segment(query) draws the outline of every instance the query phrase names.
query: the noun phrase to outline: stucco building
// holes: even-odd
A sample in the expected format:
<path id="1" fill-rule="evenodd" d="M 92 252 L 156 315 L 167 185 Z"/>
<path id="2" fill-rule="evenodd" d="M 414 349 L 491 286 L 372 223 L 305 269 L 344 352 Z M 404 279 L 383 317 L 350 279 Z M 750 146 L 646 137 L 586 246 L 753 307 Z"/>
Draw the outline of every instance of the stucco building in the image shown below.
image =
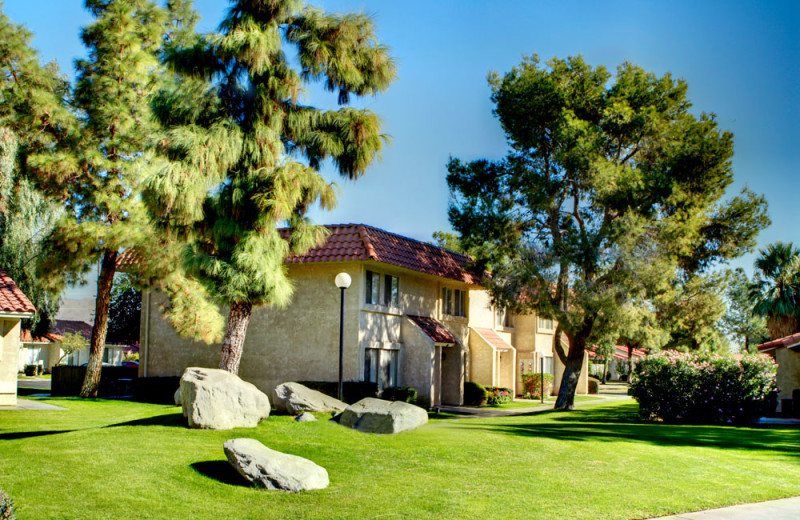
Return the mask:
<path id="1" fill-rule="evenodd" d="M 0 406 L 15 406 L 17 398 L 17 378 L 18 358 L 20 346 L 20 323 L 22 319 L 32 317 L 35 312 L 35 308 L 25 295 L 5 272 L 0 268 Z"/>
<path id="2" fill-rule="evenodd" d="M 463 383 L 469 379 L 486 385 L 511 387 L 521 394 L 521 371 L 538 370 L 540 359 L 545 360 L 547 371 L 560 373 L 552 355 L 553 323 L 530 316 L 514 317 L 491 304 L 488 293 L 480 284 L 480 275 L 469 271 L 467 256 L 365 225 L 351 224 L 327 226 L 331 234 L 325 243 L 303 255 L 289 256 L 286 267 L 296 287 L 291 305 L 285 309 L 255 308 L 248 328 L 239 375 L 269 394 L 280 382 L 304 380 L 337 381 L 340 290 L 333 284 L 337 273 L 348 272 L 353 283 L 345 292 L 344 350 L 344 381 L 373 381 L 381 387 L 406 386 L 417 388 L 421 403 L 430 406 L 463 403 Z M 220 345 L 207 345 L 180 338 L 159 312 L 164 296 L 145 292 L 142 303 L 140 377 L 180 375 L 186 366 L 218 366 Z"/>
<path id="3" fill-rule="evenodd" d="M 793 390 L 800 389 L 800 331 L 790 336 L 773 340 L 757 346 L 759 352 L 773 356 L 778 365 L 777 374 L 777 384 L 780 390 L 779 399 L 791 399 Z M 793 405 L 798 407 L 798 402 Z"/>

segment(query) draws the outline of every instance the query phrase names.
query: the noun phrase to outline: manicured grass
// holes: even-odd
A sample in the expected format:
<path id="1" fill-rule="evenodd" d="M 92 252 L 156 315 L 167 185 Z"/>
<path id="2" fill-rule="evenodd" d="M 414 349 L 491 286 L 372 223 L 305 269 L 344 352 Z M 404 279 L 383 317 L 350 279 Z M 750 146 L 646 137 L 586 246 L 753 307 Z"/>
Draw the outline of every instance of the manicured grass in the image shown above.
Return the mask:
<path id="1" fill-rule="evenodd" d="M 523 518 L 616 519 L 640 518 L 800 494 L 800 430 L 658 425 L 639 422 L 633 401 L 591 404 L 569 413 L 547 412 L 533 415 L 487 419 L 437 419 L 421 429 L 393 436 L 366 435 L 326 421 L 298 424 L 289 417 L 271 417 L 255 429 L 208 431 L 187 429 L 177 407 L 118 401 L 66 399 L 45 400 L 69 409 L 62 411 L 0 411 L 0 486 L 15 500 L 19 519 L 79 518 L 152 519 L 181 518 L 434 518 L 519 519 Z M 225 461 L 221 443 L 235 437 L 255 437 L 271 448 L 309 458 L 328 469 L 332 485 L 325 490 L 296 494 L 272 492 L 246 487 Z"/>
<path id="2" fill-rule="evenodd" d="M 553 404 L 556 400 L 556 397 L 552 396 L 545 399 L 545 403 L 543 404 L 538 400 L 516 400 L 511 402 L 498 405 L 486 406 L 481 407 L 481 409 L 492 410 L 510 410 L 530 408 Z M 575 402 L 584 402 L 595 401 L 603 399 L 599 397 L 590 395 L 576 395 L 574 398 Z"/>

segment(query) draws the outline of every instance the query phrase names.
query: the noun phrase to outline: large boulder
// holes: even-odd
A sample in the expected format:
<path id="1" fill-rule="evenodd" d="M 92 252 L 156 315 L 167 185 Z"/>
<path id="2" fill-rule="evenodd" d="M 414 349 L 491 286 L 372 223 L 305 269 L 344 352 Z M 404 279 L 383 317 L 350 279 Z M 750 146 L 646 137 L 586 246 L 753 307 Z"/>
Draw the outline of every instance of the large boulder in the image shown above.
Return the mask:
<path id="1" fill-rule="evenodd" d="M 414 429 L 428 422 L 428 415 L 424 409 L 408 403 L 397 401 L 392 402 L 374 398 L 366 398 L 346 408 L 339 418 L 339 424 L 367 433 L 381 433 L 390 434 Z"/>
<path id="2" fill-rule="evenodd" d="M 306 411 L 313 412 L 322 412 L 343 411 L 347 406 L 347 404 L 335 398 L 329 396 L 323 393 L 306 387 L 298 383 L 292 382 L 289 382 L 278 385 L 275 389 L 275 397 L 274 404 L 276 409 L 287 412 L 292 415 L 299 414 Z"/>
<path id="3" fill-rule="evenodd" d="M 262 420 L 270 415 L 270 403 L 268 397 L 255 386 L 224 370 L 191 367 L 186 369 L 181 378 L 180 385 L 183 414 L 187 418 L 189 427 L 196 428 L 224 430 L 239 427 L 255 427 Z"/>
<path id="4" fill-rule="evenodd" d="M 305 490 L 324 489 L 329 485 L 329 479 L 327 471 L 322 467 L 307 459 L 297 456 L 283 453 L 270 449 L 255 439 L 241 438 L 226 441 L 223 446 L 227 459 L 240 474 L 255 485 L 268 489 L 296 492 Z"/>

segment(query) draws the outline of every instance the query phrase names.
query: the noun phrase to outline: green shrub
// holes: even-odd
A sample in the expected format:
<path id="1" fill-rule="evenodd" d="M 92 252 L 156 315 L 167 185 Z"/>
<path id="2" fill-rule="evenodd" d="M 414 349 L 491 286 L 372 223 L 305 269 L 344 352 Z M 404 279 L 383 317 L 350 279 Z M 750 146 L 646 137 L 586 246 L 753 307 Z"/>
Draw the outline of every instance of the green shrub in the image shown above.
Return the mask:
<path id="1" fill-rule="evenodd" d="M 0 490 L 0 520 L 15 520 L 16 518 L 13 511 L 13 502 L 9 496 L 2 490 Z"/>
<path id="2" fill-rule="evenodd" d="M 740 362 L 732 357 L 706 353 L 694 354 L 664 352 L 646 358 L 637 364 L 629 393 L 639 402 L 640 414 L 647 419 L 660 419 L 667 422 L 679 422 L 701 424 L 747 424 L 768 413 L 774 402 L 776 364 L 770 357 L 761 355 L 746 355 Z"/>
<path id="3" fill-rule="evenodd" d="M 506 403 L 512 402 L 514 395 L 513 390 L 503 387 L 498 387 L 488 386 L 484 388 L 488 391 L 487 405 L 494 406 Z"/>
<path id="4" fill-rule="evenodd" d="M 599 387 L 600 383 L 599 379 L 597 379 L 593 377 L 589 377 L 588 380 L 588 393 L 591 394 L 597 394 L 599 391 Z"/>
<path id="5" fill-rule="evenodd" d="M 418 394 L 416 389 L 411 387 L 389 387 L 384 389 L 381 395 L 382 399 L 390 401 L 398 401 L 416 404 Z"/>
<path id="6" fill-rule="evenodd" d="M 542 378 L 540 373 L 524 373 L 521 375 L 524 389 L 524 395 L 528 397 L 528 398 L 537 399 L 541 398 Z M 545 396 L 551 396 L 553 384 L 553 375 L 549 373 L 544 373 L 544 392 Z"/>
<path id="7" fill-rule="evenodd" d="M 38 366 L 34 364 L 26 364 L 24 368 L 24 374 L 27 376 L 37 376 Z"/>
<path id="8" fill-rule="evenodd" d="M 483 406 L 487 401 L 489 396 L 485 388 L 480 384 L 473 382 L 464 382 L 464 404 L 467 406 Z"/>

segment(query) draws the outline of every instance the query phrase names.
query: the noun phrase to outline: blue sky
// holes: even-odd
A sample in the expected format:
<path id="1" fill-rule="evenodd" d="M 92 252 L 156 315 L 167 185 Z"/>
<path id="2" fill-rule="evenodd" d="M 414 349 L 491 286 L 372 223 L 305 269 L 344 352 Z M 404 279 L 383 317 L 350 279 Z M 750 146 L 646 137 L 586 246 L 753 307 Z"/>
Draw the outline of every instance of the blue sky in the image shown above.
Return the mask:
<path id="1" fill-rule="evenodd" d="M 519 63 L 523 54 L 539 54 L 543 59 L 580 54 L 592 65 L 603 64 L 612 70 L 626 59 L 658 74 L 668 72 L 687 81 L 695 111 L 716 112 L 720 126 L 735 133 L 734 194 L 744 185 L 767 197 L 772 225 L 759 236 L 759 246 L 778 240 L 800 242 L 797 213 L 800 190 L 800 26 L 800 3 L 788 1 L 686 1 L 664 2 L 622 1 L 502 1 L 328 1 L 311 2 L 331 12 L 368 12 L 375 19 L 380 40 L 390 46 L 398 64 L 399 78 L 386 93 L 362 102 L 381 117 L 393 141 L 378 162 L 357 182 L 342 181 L 338 208 L 331 212 L 314 214 L 319 223 L 362 222 L 422 240 L 430 240 L 432 231 L 449 229 L 446 212 L 448 200 L 445 165 L 449 157 L 501 159 L 508 147 L 492 109 L 485 77 L 491 69 L 503 73 Z M 4 0 L 4 13 L 35 33 L 34 44 L 45 61 L 56 59 L 66 74 L 73 75 L 73 60 L 85 54 L 78 37 L 80 27 L 92 20 L 79 0 Z M 199 29 L 209 31 L 216 27 L 228 6 L 227 0 L 195 0 L 203 19 Z M 330 104 L 333 98 L 316 88 L 308 92 L 310 104 Z M 754 255 L 749 255 L 733 264 L 750 267 Z"/>

